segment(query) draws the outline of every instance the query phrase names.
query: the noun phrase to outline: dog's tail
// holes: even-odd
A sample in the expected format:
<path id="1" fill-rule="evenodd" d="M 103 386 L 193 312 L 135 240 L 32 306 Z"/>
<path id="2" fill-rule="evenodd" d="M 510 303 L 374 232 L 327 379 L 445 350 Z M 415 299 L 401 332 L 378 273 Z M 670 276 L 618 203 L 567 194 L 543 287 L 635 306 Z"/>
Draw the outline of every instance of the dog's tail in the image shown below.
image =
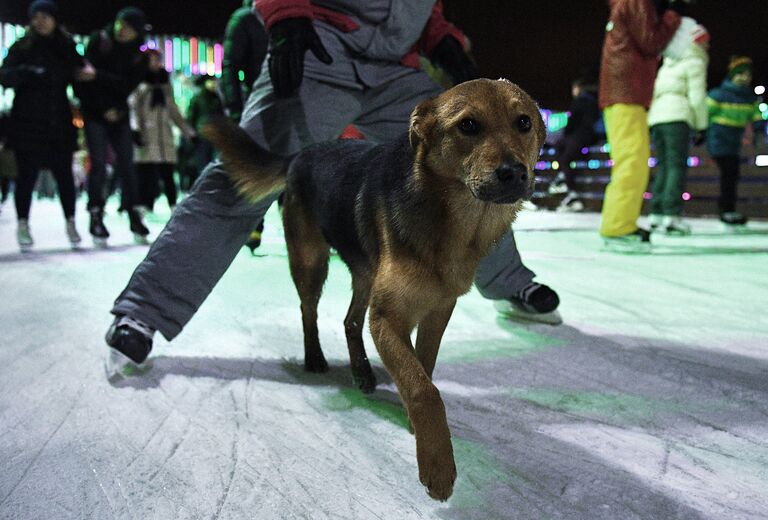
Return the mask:
<path id="1" fill-rule="evenodd" d="M 206 125 L 203 130 L 203 134 L 219 151 L 226 170 L 240 193 L 255 203 L 271 194 L 284 190 L 286 182 L 286 174 L 285 159 L 261 148 L 238 126 L 229 120 L 221 118 Z"/>

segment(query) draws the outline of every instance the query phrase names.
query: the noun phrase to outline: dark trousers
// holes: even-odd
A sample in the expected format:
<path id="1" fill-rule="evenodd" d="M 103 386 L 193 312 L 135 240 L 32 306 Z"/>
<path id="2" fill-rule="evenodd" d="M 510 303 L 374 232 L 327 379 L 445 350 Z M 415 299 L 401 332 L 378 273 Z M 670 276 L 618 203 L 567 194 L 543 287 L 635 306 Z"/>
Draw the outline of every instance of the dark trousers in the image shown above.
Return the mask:
<path id="1" fill-rule="evenodd" d="M 65 218 L 73 217 L 75 212 L 75 189 L 72 168 L 72 153 L 68 151 L 51 150 L 45 153 L 25 151 L 16 151 L 16 156 L 18 176 L 16 180 L 16 186 L 14 195 L 17 214 L 18 219 L 28 219 L 31 205 L 33 191 L 41 168 L 47 167 L 51 170 L 56 181 Z"/>
<path id="2" fill-rule="evenodd" d="M 585 139 L 579 136 L 568 135 L 562 138 L 557 144 L 556 150 L 557 152 L 557 160 L 559 164 L 559 171 L 563 173 L 565 177 L 565 181 L 569 191 L 576 191 L 576 185 L 574 175 L 570 163 L 578 158 L 581 154 L 581 149 L 589 144 Z"/>
<path id="3" fill-rule="evenodd" d="M 162 179 L 163 189 L 168 201 L 169 206 L 175 206 L 177 201 L 177 191 L 173 175 L 174 169 L 174 164 L 170 163 L 137 163 L 138 185 L 138 199 L 140 204 L 152 210 L 155 201 L 160 193 L 159 183 Z"/>
<path id="4" fill-rule="evenodd" d="M 103 209 L 105 204 L 105 186 L 107 149 L 110 144 L 115 155 L 114 168 L 115 175 L 120 181 L 122 197 L 121 208 L 128 210 L 132 209 L 137 199 L 137 187 L 135 171 L 133 161 L 133 145 L 130 127 L 128 120 L 112 124 L 90 119 L 85 119 L 85 132 L 91 163 L 91 167 L 88 177 L 88 209 Z"/>
<path id="5" fill-rule="evenodd" d="M 687 163 L 690 135 L 690 128 L 686 122 L 674 122 L 654 125 L 651 129 L 651 135 L 656 155 L 657 162 L 655 176 L 652 188 L 652 213 L 661 215 L 678 216 L 682 214 L 683 204 L 682 197 L 687 175 Z"/>
<path id="6" fill-rule="evenodd" d="M 736 206 L 738 183 L 740 175 L 740 156 L 729 156 L 715 157 L 713 158 L 718 165 L 721 174 L 720 181 L 720 190 L 719 209 L 720 213 L 731 212 L 735 211 Z"/>

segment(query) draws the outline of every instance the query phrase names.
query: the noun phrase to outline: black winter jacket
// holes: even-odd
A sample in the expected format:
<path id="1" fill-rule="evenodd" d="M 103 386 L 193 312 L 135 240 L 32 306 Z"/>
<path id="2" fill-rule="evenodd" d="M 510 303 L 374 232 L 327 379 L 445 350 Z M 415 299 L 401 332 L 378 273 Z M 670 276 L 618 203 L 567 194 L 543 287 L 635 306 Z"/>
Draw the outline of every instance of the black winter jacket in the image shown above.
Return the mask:
<path id="1" fill-rule="evenodd" d="M 32 30 L 12 45 L 0 69 L 0 84 L 15 91 L 8 133 L 8 146 L 17 150 L 43 152 L 51 149 L 72 151 L 76 145 L 76 129 L 72 122 L 72 113 L 66 87 L 72 83 L 77 69 L 83 66 L 82 57 L 77 53 L 74 40 L 58 28 L 51 37 L 43 37 Z"/>
<path id="2" fill-rule="evenodd" d="M 80 99 L 83 114 L 86 119 L 104 121 L 104 113 L 110 109 L 117 109 L 121 116 L 120 121 L 127 121 L 129 115 L 127 98 L 145 77 L 148 68 L 146 56 L 141 52 L 138 41 L 122 44 L 115 40 L 111 28 L 92 33 L 84 56 L 96 70 L 96 77 L 94 81 L 77 83 L 75 91 Z"/>
<path id="3" fill-rule="evenodd" d="M 228 22 L 225 34 L 223 64 L 221 83 L 225 106 L 229 114 L 241 114 L 244 106 L 244 98 L 249 94 L 253 84 L 258 77 L 268 48 L 268 39 L 266 31 L 258 16 L 248 7 L 242 7 L 233 13 Z M 239 76 L 239 71 L 243 72 L 243 81 L 241 82 Z"/>

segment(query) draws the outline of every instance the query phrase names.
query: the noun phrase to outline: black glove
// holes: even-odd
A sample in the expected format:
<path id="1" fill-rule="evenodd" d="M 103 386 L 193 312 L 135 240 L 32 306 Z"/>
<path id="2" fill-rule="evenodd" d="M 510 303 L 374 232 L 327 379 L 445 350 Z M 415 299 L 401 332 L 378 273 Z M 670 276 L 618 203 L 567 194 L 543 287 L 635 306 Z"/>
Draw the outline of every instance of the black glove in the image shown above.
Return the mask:
<path id="1" fill-rule="evenodd" d="M 311 20 L 307 18 L 289 18 L 276 22 L 269 31 L 270 45 L 268 64 L 270 77 L 277 97 L 286 98 L 294 94 L 302 82 L 304 65 L 304 56 L 307 50 L 311 50 L 317 59 L 326 64 L 330 64 L 333 60 L 324 47 L 312 24 Z"/>
<path id="2" fill-rule="evenodd" d="M 465 52 L 460 42 L 452 36 L 448 35 L 441 40 L 433 50 L 430 56 L 432 63 L 446 71 L 452 78 L 455 85 L 478 77 L 476 68 Z"/>
<path id="3" fill-rule="evenodd" d="M 131 131 L 132 137 L 132 139 L 134 143 L 137 147 L 143 147 L 145 144 L 144 140 L 141 133 L 137 130 L 133 130 Z"/>
<path id="4" fill-rule="evenodd" d="M 693 145 L 696 146 L 700 146 L 705 142 L 706 138 L 706 130 L 701 130 L 696 132 L 695 133 L 693 139 Z"/>

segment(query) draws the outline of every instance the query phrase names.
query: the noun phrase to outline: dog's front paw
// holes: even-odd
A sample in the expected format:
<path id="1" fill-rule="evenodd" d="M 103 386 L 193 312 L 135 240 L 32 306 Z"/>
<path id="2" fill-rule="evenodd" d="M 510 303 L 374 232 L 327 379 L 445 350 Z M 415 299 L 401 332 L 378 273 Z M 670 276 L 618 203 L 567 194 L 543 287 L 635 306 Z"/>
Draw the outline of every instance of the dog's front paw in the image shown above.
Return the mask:
<path id="1" fill-rule="evenodd" d="M 431 498 L 442 501 L 446 501 L 451 496 L 453 491 L 453 487 L 456 477 L 456 469 L 449 440 L 448 448 L 440 450 L 420 450 L 417 445 L 417 455 L 420 481 L 427 489 L 427 493 Z"/>

